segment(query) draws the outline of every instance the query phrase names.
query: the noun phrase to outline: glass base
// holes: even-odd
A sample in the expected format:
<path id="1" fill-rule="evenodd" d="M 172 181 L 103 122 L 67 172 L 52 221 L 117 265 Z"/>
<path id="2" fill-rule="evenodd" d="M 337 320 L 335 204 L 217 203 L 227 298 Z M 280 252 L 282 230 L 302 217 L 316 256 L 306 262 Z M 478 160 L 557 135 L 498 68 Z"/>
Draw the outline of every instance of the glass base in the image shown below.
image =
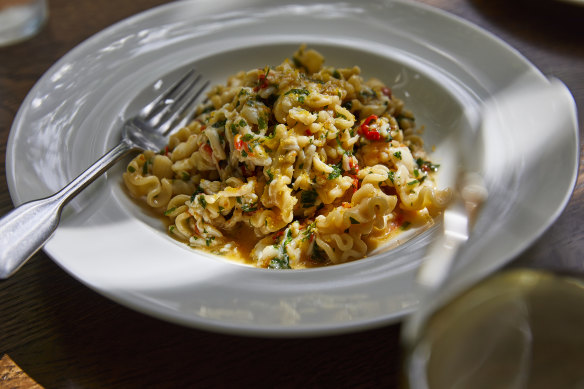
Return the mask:
<path id="1" fill-rule="evenodd" d="M 499 273 L 485 280 L 461 295 L 433 315 L 427 323 L 424 331 L 409 356 L 409 388 L 414 389 L 470 388 L 477 389 L 504 388 L 513 389 L 584 388 L 584 290 L 584 281 L 581 277 L 561 275 L 530 269 L 516 269 Z"/>

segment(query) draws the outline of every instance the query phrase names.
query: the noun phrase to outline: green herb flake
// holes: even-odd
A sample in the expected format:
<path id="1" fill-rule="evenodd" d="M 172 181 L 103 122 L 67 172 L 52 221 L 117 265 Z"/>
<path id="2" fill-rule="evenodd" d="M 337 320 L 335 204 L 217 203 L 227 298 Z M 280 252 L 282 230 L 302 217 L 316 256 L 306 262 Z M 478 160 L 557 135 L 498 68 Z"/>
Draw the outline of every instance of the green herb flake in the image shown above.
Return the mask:
<path id="1" fill-rule="evenodd" d="M 283 244 L 284 244 L 284 246 L 291 242 L 292 238 L 292 232 L 289 228 L 286 235 L 286 239 Z"/>
<path id="2" fill-rule="evenodd" d="M 129 173 L 133 173 L 137 170 L 132 166 L 128 166 L 127 170 L 128 170 Z"/>
<path id="3" fill-rule="evenodd" d="M 416 161 L 417 164 L 421 170 L 428 172 L 430 171 L 435 172 L 437 171 L 440 165 L 438 164 L 433 164 L 432 162 L 423 160 L 422 158 L 418 158 Z"/>
<path id="4" fill-rule="evenodd" d="M 338 178 L 342 173 L 342 162 L 339 162 L 338 164 L 332 166 L 333 168 L 333 170 L 330 174 L 329 172 L 328 179 L 330 180 Z"/>
<path id="5" fill-rule="evenodd" d="M 254 212 L 258 209 L 257 208 L 256 204 L 243 204 L 241 207 L 242 211 L 245 212 Z"/>
<path id="6" fill-rule="evenodd" d="M 303 242 L 309 239 L 313 236 L 314 230 L 316 226 L 316 222 L 312 222 L 312 223 L 308 225 L 306 229 L 303 233 L 303 238 L 300 240 L 303 241 Z"/>
<path id="7" fill-rule="evenodd" d="M 401 160 L 402 158 L 401 151 L 398 151 L 393 154 L 397 159 Z"/>
<path id="8" fill-rule="evenodd" d="M 266 120 L 263 116 L 259 116 L 258 121 L 258 127 L 260 130 L 264 130 L 267 129 L 267 124 Z"/>
<path id="9" fill-rule="evenodd" d="M 289 258 L 287 254 L 284 254 L 282 258 L 277 257 L 272 259 L 269 264 L 268 267 L 270 269 L 291 269 L 289 262 Z"/>
<path id="10" fill-rule="evenodd" d="M 224 127 L 226 123 L 226 119 L 223 119 L 225 120 L 221 120 L 216 122 L 211 126 L 214 128 L 219 128 Z"/>
<path id="11" fill-rule="evenodd" d="M 199 195 L 198 198 L 197 197 L 199 203 L 203 208 L 204 210 L 206 207 L 207 203 L 205 199 L 204 195 Z"/>
<path id="12" fill-rule="evenodd" d="M 320 248 L 317 244 L 314 244 L 310 258 L 312 260 L 318 263 L 322 263 L 326 261 L 326 254 L 324 250 Z"/>
<path id="13" fill-rule="evenodd" d="M 302 88 L 304 89 L 292 89 L 285 93 L 285 95 L 293 94 L 304 95 L 309 95 L 310 93 L 308 89 Z"/>
<path id="14" fill-rule="evenodd" d="M 142 168 L 142 173 L 143 175 L 147 175 L 148 173 L 148 166 L 152 164 L 152 160 L 150 159 L 144 163 L 144 164 Z"/>
<path id="15" fill-rule="evenodd" d="M 361 223 L 352 217 L 349 217 L 349 219 L 352 225 L 353 224 L 359 224 Z"/>
<path id="16" fill-rule="evenodd" d="M 171 208 L 164 212 L 164 215 L 167 216 L 173 213 L 176 209 L 176 207 L 172 207 L 174 208 Z"/>
<path id="17" fill-rule="evenodd" d="M 314 190 L 305 190 L 301 192 L 301 203 L 303 204 L 303 208 L 309 208 L 313 206 L 315 202 L 318 197 L 318 193 Z"/>

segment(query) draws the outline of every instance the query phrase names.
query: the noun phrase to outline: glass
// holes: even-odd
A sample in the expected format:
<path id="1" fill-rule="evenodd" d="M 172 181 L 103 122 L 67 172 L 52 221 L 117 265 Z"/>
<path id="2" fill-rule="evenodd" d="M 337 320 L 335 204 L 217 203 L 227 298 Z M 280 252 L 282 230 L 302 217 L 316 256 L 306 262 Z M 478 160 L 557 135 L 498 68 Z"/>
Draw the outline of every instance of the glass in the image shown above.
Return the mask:
<path id="1" fill-rule="evenodd" d="M 584 388 L 584 281 L 580 275 L 555 273 L 550 271 L 527 268 L 509 268 L 491 276 L 459 295 L 430 316 L 410 350 L 408 358 L 408 380 L 410 389 L 475 388 Z"/>
<path id="2" fill-rule="evenodd" d="M 0 0 L 0 46 L 6 46 L 26 39 L 36 34 L 40 29 L 44 23 L 47 17 L 47 4 L 46 0 Z"/>
<path id="3" fill-rule="evenodd" d="M 496 252 L 498 248 L 480 244 L 483 237 L 491 231 L 502 232 L 513 238 L 519 229 L 510 226 L 498 227 L 498 213 L 492 212 L 494 204 L 513 203 L 522 207 L 521 223 L 538 223 L 529 218 L 538 214 L 541 206 L 513 197 L 516 188 L 509 184 L 506 190 L 500 191 L 491 178 L 485 185 L 486 194 L 472 213 L 465 212 L 474 222 L 468 223 L 470 238 L 460 252 L 445 249 L 454 246 L 445 238 L 462 235 L 451 224 L 447 215 L 455 210 L 453 203 L 444 213 L 443 236 L 428 253 L 417 279 L 420 290 L 420 307 L 405 321 L 402 334 L 407 354 L 407 374 L 410 389 L 504 388 L 508 389 L 547 388 L 584 388 L 584 274 L 580 260 L 561 260 L 557 258 L 523 257 L 509 263 L 504 251 L 481 261 L 481 252 Z M 513 130 L 560 134 L 567 126 L 555 120 L 544 124 L 544 115 L 537 115 L 552 101 L 559 110 L 574 106 L 570 93 L 560 81 L 552 79 L 545 88 L 531 83 L 517 84 L 500 92 L 494 104 L 485 103 L 481 112 L 483 125 L 481 130 L 488 134 L 489 125 L 502 126 Z M 542 154 L 549 144 L 532 144 L 534 155 Z M 575 117 L 574 113 L 556 111 L 553 119 Z M 468 202 L 462 185 L 459 195 Z M 472 158 L 459 162 L 464 167 Z M 458 212 L 459 220 L 465 220 L 464 214 Z M 577 182 L 573 174 L 569 180 Z M 504 167 L 497 172 L 506 173 Z"/>

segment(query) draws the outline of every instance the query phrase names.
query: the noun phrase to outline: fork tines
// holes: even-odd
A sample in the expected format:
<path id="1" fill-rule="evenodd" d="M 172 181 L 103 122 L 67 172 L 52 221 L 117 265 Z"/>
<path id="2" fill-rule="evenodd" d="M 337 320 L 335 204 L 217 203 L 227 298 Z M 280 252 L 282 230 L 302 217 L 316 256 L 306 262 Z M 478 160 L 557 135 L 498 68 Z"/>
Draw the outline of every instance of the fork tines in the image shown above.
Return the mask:
<path id="1" fill-rule="evenodd" d="M 169 88 L 141 110 L 139 116 L 148 123 L 148 125 L 163 134 L 167 133 L 172 129 L 178 126 L 183 126 L 189 118 L 188 111 L 200 95 L 209 86 L 209 81 L 205 81 L 202 85 L 198 86 L 202 79 L 202 75 L 197 73 L 196 69 L 191 69 L 181 78 L 172 84 Z"/>

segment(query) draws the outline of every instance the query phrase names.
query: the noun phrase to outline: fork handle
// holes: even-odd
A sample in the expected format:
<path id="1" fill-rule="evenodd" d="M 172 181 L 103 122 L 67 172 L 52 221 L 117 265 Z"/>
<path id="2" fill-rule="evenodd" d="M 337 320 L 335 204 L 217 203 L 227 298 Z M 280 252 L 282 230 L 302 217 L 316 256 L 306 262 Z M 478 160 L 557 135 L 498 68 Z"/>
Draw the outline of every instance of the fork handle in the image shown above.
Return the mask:
<path id="1" fill-rule="evenodd" d="M 21 266 L 41 248 L 52 235 L 59 223 L 61 212 L 64 205 L 130 151 L 132 147 L 128 141 L 122 141 L 76 178 L 58 192 L 49 197 L 24 203 L 11 211 L 0 219 L 0 279 L 6 279 L 16 272 Z"/>

